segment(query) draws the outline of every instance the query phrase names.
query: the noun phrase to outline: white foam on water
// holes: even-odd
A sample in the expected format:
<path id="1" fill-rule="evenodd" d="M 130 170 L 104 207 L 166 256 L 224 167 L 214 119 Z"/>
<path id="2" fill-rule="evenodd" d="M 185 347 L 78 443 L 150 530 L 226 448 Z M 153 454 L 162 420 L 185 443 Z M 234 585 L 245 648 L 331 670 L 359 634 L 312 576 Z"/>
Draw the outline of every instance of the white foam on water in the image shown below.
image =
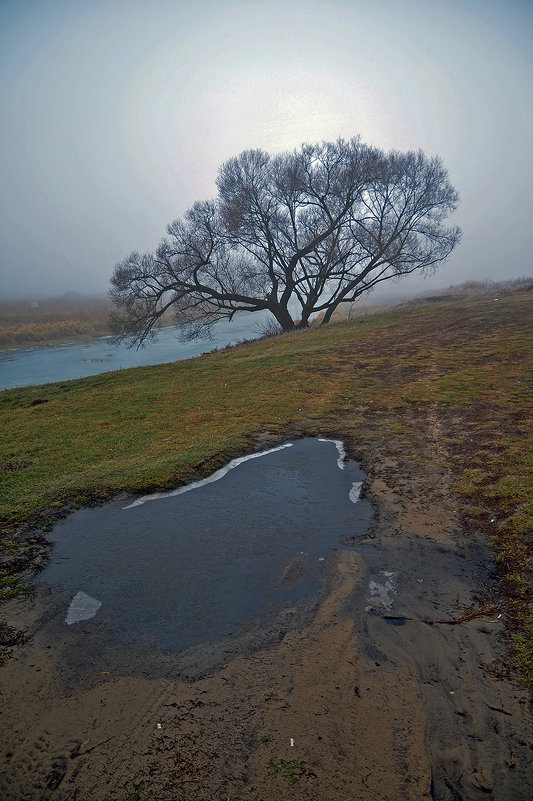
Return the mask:
<path id="1" fill-rule="evenodd" d="M 89 619 L 95 616 L 102 604 L 101 602 L 93 598 L 80 590 L 74 597 L 68 608 L 65 623 L 69 625 Z"/>
<path id="2" fill-rule="evenodd" d="M 219 480 L 225 476 L 229 471 L 241 464 L 249 460 L 261 457 L 271 453 L 276 452 L 289 447 L 292 447 L 293 443 L 286 443 L 272 449 L 248 455 L 234 459 L 225 466 L 206 478 L 178 488 L 170 491 L 162 492 L 158 492 L 142 496 L 127 506 L 122 509 L 130 509 L 141 505 L 147 502 L 180 495 Z"/>
<path id="3" fill-rule="evenodd" d="M 323 442 L 329 442 L 334 443 L 336 447 L 339 455 L 337 460 L 337 464 L 340 469 L 343 470 L 346 459 L 346 454 L 343 442 L 338 440 L 329 439 L 323 438 L 318 438 L 318 441 Z"/>

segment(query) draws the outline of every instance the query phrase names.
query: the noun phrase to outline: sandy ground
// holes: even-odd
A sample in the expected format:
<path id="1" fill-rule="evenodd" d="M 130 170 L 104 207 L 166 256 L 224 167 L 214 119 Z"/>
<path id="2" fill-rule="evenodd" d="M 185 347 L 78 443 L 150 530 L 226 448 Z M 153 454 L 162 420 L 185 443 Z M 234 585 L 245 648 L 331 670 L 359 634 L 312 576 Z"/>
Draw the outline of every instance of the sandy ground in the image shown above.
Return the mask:
<path id="1" fill-rule="evenodd" d="M 223 801 L 289 799 L 296 801 L 389 801 L 432 799 L 440 801 L 487 798 L 527 801 L 533 796 L 533 742 L 526 694 L 519 684 L 500 677 L 497 667 L 504 654 L 504 618 L 499 616 L 495 583 L 484 541 L 462 535 L 456 501 L 451 491 L 435 421 L 429 420 L 427 435 L 435 440 L 433 463 L 401 465 L 379 444 L 364 457 L 368 476 L 363 492 L 376 508 L 376 525 L 356 547 L 337 550 L 329 557 L 327 583 L 320 603 L 287 611 L 268 632 L 246 632 L 217 653 L 197 652 L 181 659 L 149 650 L 105 649 L 81 625 L 76 652 L 64 647 L 51 592 L 39 591 L 30 599 L 14 601 L 6 608 L 8 624 L 25 630 L 26 642 L 14 648 L 2 671 L 2 740 L 0 796 L 4 801 L 121 801 L 130 798 L 146 801 Z M 372 581 L 389 573 L 394 601 L 388 610 L 371 593 Z"/>

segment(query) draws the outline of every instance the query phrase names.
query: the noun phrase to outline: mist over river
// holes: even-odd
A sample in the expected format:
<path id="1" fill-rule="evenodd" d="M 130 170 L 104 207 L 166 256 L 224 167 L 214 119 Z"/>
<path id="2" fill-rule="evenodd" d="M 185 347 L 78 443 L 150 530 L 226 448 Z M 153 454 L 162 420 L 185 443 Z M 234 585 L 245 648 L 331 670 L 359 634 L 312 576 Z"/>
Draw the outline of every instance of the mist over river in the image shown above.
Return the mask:
<path id="1" fill-rule="evenodd" d="M 187 359 L 215 349 L 234 344 L 245 339 L 254 339 L 260 335 L 259 327 L 265 318 L 263 314 L 242 312 L 232 322 L 222 321 L 215 326 L 213 339 L 207 340 L 203 339 L 185 343 L 178 340 L 178 327 L 171 326 L 160 329 L 156 341 L 149 342 L 142 349 L 129 348 L 124 344 L 115 345 L 109 336 L 86 342 L 72 342 L 55 345 L 0 351 L 0 390 L 70 380 L 126 368 L 159 364 Z"/>

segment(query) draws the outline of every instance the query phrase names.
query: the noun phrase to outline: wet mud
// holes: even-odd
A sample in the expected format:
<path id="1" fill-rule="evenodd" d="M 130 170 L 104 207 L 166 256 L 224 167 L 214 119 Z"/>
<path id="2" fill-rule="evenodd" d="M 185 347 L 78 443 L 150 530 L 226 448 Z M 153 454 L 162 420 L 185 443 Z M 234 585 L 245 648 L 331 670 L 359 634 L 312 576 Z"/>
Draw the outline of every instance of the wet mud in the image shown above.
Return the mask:
<path id="1" fill-rule="evenodd" d="M 353 615 L 356 636 L 366 668 L 358 690 L 363 703 L 373 696 L 372 689 L 376 682 L 394 689 L 405 675 L 417 684 L 413 702 L 423 714 L 430 782 L 429 793 L 432 798 L 478 798 L 480 793 L 493 793 L 495 798 L 526 799 L 532 788 L 528 767 L 531 755 L 525 747 L 527 723 L 522 730 L 519 721 L 527 720 L 526 699 L 515 695 L 508 683 L 495 680 L 489 669 L 501 653 L 502 615 L 487 603 L 487 589 L 493 580 L 485 545 L 479 541 L 437 545 L 428 538 L 406 534 L 400 539 L 381 535 L 356 547 L 360 579 L 346 606 Z M 410 740 L 403 720 L 399 716 L 394 723 L 397 751 Z M 488 612 L 468 619 L 473 610 Z M 523 764 L 516 764 L 520 752 Z"/>
<path id="2" fill-rule="evenodd" d="M 117 637 L 116 622 L 103 617 L 104 603 L 94 617 L 67 627 L 64 617 L 75 592 L 41 584 L 32 599 L 12 602 L 8 607 L 9 625 L 25 629 L 26 643 L 15 648 L 2 670 L 3 720 L 0 796 L 7 801 L 117 801 L 130 797 L 151 801 L 223 801 L 289 799 L 296 801 L 393 801 L 408 800 L 465 801 L 482 798 L 529 801 L 533 793 L 531 731 L 526 692 L 516 683 L 500 677 L 495 667 L 504 653 L 504 630 L 490 557 L 482 538 L 463 537 L 456 503 L 437 448 L 432 465 L 399 465 L 390 461 L 385 447 L 367 455 L 368 475 L 362 487 L 363 497 L 374 505 L 374 523 L 362 534 L 349 536 L 314 563 L 320 571 L 320 591 L 282 601 L 269 615 L 242 622 L 230 635 L 174 652 L 161 640 Z M 278 564 L 272 586 L 295 589 L 310 570 L 305 557 L 297 551 Z"/>

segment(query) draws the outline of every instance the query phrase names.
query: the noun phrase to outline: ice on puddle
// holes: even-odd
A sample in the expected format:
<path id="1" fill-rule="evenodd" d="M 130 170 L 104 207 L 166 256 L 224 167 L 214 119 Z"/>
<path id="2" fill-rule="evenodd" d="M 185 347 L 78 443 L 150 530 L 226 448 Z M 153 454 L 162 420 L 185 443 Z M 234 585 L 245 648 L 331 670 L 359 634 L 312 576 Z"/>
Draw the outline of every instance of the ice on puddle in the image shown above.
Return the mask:
<path id="1" fill-rule="evenodd" d="M 346 459 L 346 453 L 344 447 L 344 445 L 342 441 L 323 438 L 318 438 L 318 442 L 329 442 L 333 443 L 336 447 L 339 455 L 337 461 L 338 467 L 343 471 Z"/>
<path id="2" fill-rule="evenodd" d="M 240 457 L 233 460 L 225 466 L 208 477 L 170 491 L 152 493 L 147 495 L 143 495 L 122 509 L 130 509 L 138 506 L 150 501 L 177 496 L 219 480 L 225 476 L 232 469 L 249 460 L 282 450 L 285 448 L 292 447 L 293 443 L 286 443 L 268 450 Z M 342 470 L 344 469 L 346 460 L 346 452 L 342 441 L 323 438 L 318 438 L 318 442 L 330 442 L 334 444 L 338 452 L 337 465 Z M 349 495 L 351 501 L 355 503 L 359 500 L 360 490 L 363 482 L 355 482 L 353 485 Z"/>
<path id="3" fill-rule="evenodd" d="M 68 609 L 65 623 L 68 625 L 90 619 L 95 616 L 97 612 L 103 604 L 80 590 L 74 597 Z"/>
<path id="4" fill-rule="evenodd" d="M 208 477 L 170 491 L 164 492 L 158 492 L 142 496 L 127 506 L 122 509 L 128 509 L 136 507 L 149 501 L 158 500 L 164 498 L 177 496 L 219 480 L 225 476 L 230 470 L 249 460 L 261 457 L 287 448 L 292 447 L 293 443 L 286 443 L 282 445 L 262 452 L 247 455 L 234 459 L 225 466 Z"/>
<path id="5" fill-rule="evenodd" d="M 352 503 L 357 503 L 360 499 L 361 490 L 363 483 L 362 481 L 360 482 L 354 482 L 351 489 L 349 493 L 349 498 Z"/>

